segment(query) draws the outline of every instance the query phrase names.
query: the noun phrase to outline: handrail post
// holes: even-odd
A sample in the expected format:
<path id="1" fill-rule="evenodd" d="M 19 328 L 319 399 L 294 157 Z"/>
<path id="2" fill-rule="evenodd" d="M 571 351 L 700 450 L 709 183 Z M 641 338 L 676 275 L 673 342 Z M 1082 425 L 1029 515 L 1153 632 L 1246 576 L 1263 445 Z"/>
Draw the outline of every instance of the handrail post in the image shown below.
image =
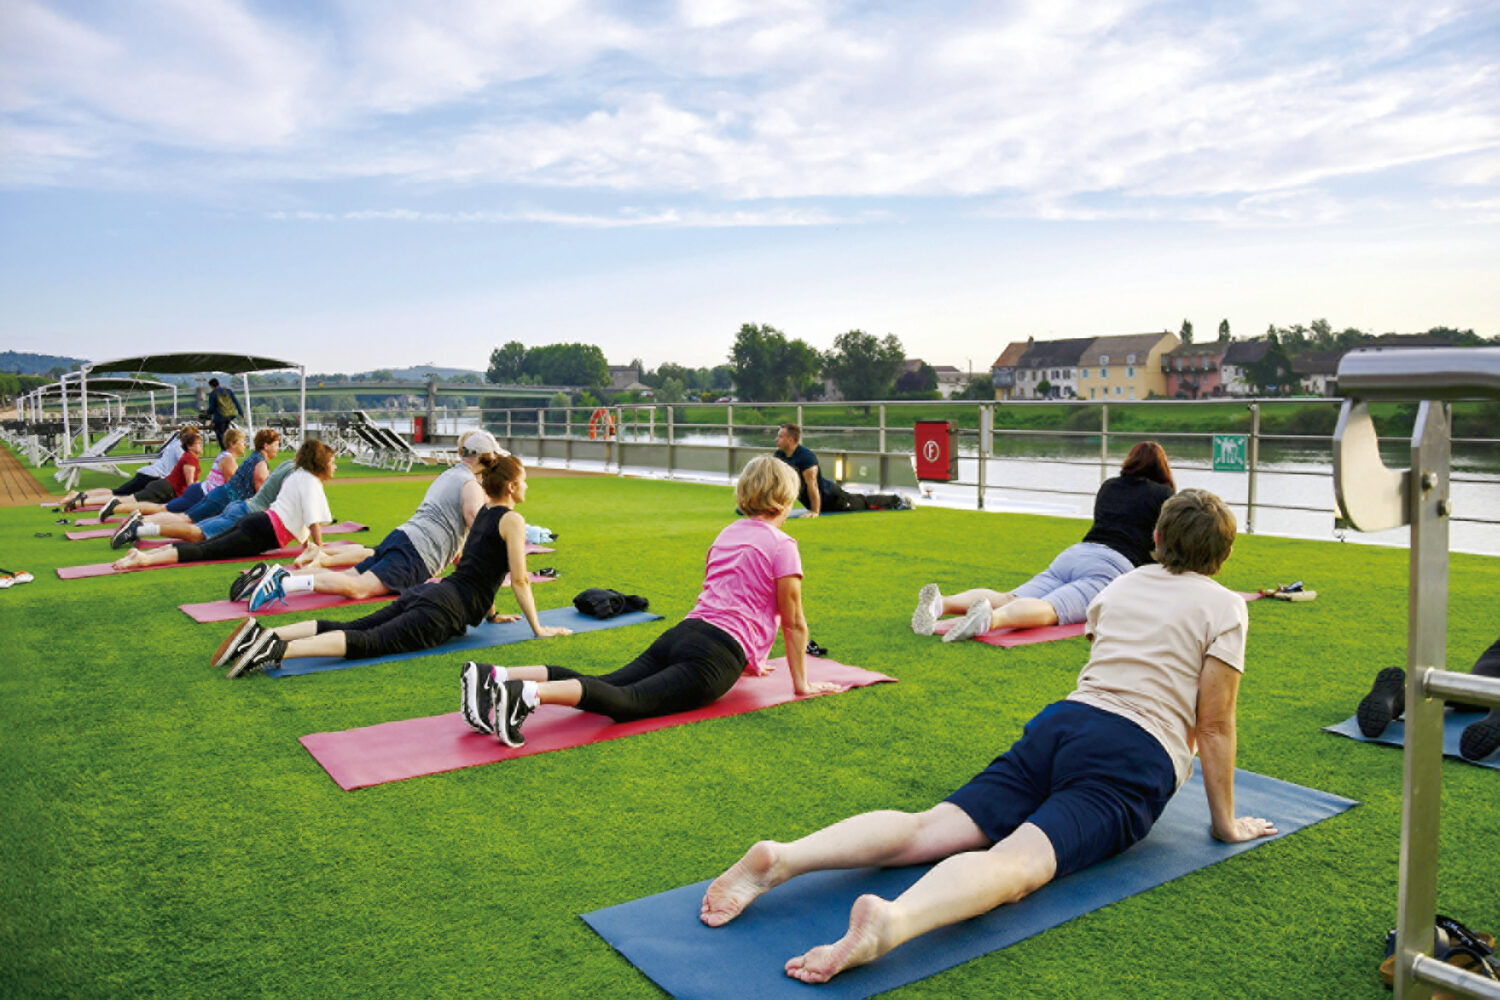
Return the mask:
<path id="1" fill-rule="evenodd" d="M 879 430 L 878 428 L 879 476 L 878 491 L 882 492 L 886 489 L 887 479 L 887 462 L 886 458 L 887 444 L 886 405 L 882 403 L 878 409 Z"/>
<path id="2" fill-rule="evenodd" d="M 667 460 L 667 478 L 670 480 L 674 478 L 675 458 L 675 408 L 669 403 L 666 408 L 666 424 L 667 446 L 666 450 Z"/>
<path id="3" fill-rule="evenodd" d="M 726 450 L 727 456 L 726 471 L 732 483 L 735 476 L 733 420 L 733 414 L 734 408 L 732 403 L 726 405 Z"/>
<path id="4" fill-rule="evenodd" d="M 1108 437 L 1108 405 L 1106 401 L 1101 406 L 1101 440 L 1100 463 L 1100 477 L 1101 485 L 1109 476 Z"/>
<path id="5" fill-rule="evenodd" d="M 1245 529 L 1247 534 L 1254 534 L 1258 456 L 1260 429 L 1260 409 L 1258 403 L 1250 403 L 1249 408 L 1251 415 L 1251 423 L 1248 448 L 1248 471 L 1246 525 Z"/>
<path id="6" fill-rule="evenodd" d="M 989 404 L 980 404 L 978 408 L 979 440 L 977 451 L 977 508 L 983 511 L 987 482 L 987 465 L 993 437 L 993 407 Z"/>
<path id="7" fill-rule="evenodd" d="M 1436 401 L 1421 402 L 1412 438 L 1411 473 L 1407 480 L 1411 517 L 1407 675 L 1401 845 L 1400 849 L 1395 984 L 1395 1000 L 1429 1000 L 1432 988 L 1412 977 L 1413 956 L 1430 951 L 1437 903 L 1437 859 L 1441 801 L 1441 775 L 1444 702 L 1428 696 L 1423 682 L 1426 669 L 1445 665 L 1448 592 L 1449 488 L 1450 444 L 1447 405 Z"/>

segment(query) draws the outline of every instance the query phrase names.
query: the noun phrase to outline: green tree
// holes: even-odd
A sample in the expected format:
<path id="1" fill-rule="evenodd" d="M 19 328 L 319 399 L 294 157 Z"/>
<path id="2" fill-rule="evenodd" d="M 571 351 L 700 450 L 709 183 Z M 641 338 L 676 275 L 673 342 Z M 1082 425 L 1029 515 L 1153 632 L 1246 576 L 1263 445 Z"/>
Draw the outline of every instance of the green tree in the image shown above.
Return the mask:
<path id="1" fill-rule="evenodd" d="M 895 390 L 898 395 L 908 396 L 913 395 L 925 395 L 937 391 L 937 379 L 935 371 L 928 363 L 922 362 L 917 369 L 901 373 L 895 381 Z"/>
<path id="2" fill-rule="evenodd" d="M 733 384 L 743 400 L 784 400 L 792 398 L 796 391 L 818 371 L 819 354 L 801 339 L 788 340 L 782 332 L 769 325 L 742 324 L 730 354 Z M 719 370 L 715 369 L 715 388 Z"/>
<path id="3" fill-rule="evenodd" d="M 1184 319 L 1180 329 L 1179 337 L 1182 344 L 1193 344 L 1193 325 L 1188 319 Z"/>
<path id="4" fill-rule="evenodd" d="M 1230 339 L 1230 326 L 1229 322 L 1226 318 L 1221 320 L 1218 329 L 1218 342 L 1223 343 L 1227 343 Z"/>
<path id="5" fill-rule="evenodd" d="M 602 351 L 598 346 L 575 343 L 547 345 L 527 350 L 523 364 L 523 373 L 533 377 L 540 385 L 574 385 L 587 388 L 597 388 L 609 385 L 608 364 Z"/>
<path id="6" fill-rule="evenodd" d="M 994 400 L 994 388 L 992 376 L 987 375 L 973 377 L 962 391 L 958 394 L 956 398 L 968 400 Z"/>
<path id="7" fill-rule="evenodd" d="M 1274 329 L 1267 334 L 1268 349 L 1260 359 L 1246 367 L 1246 379 L 1259 395 L 1277 394 L 1290 388 L 1297 380 L 1292 373 L 1290 360 Z"/>
<path id="8" fill-rule="evenodd" d="M 881 339 L 859 330 L 852 330 L 836 336 L 832 349 L 823 355 L 822 375 L 836 382 L 845 400 L 870 400 L 888 397 L 905 356 L 904 348 L 892 333 Z"/>
<path id="9" fill-rule="evenodd" d="M 496 384 L 515 383 L 524 372 L 524 365 L 528 351 L 524 345 L 517 341 L 512 341 L 492 351 L 486 377 L 489 382 Z"/>
<path id="10" fill-rule="evenodd" d="M 687 390 L 685 384 L 681 379 L 671 376 L 666 376 L 655 389 L 655 397 L 657 401 L 665 403 L 676 403 L 684 400 Z"/>

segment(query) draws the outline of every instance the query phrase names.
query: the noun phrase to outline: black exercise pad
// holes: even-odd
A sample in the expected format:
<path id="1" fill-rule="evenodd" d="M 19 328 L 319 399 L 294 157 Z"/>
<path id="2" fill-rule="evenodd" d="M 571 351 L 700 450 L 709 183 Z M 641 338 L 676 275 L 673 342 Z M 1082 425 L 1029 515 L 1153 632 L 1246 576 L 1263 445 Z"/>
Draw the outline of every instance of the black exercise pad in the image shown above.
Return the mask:
<path id="1" fill-rule="evenodd" d="M 971 959 L 1008 946 L 1081 915 L 1327 819 L 1357 804 L 1352 800 L 1241 770 L 1236 772 L 1236 812 L 1270 819 L 1280 831 L 1277 836 L 1228 846 L 1211 838 L 1207 803 L 1199 776 L 1195 775 L 1172 800 L 1148 837 L 1125 853 L 1044 887 L 1023 901 L 910 941 L 873 963 L 843 973 L 813 988 L 785 975 L 784 962 L 814 946 L 837 940 L 845 932 L 851 905 L 859 895 L 870 892 L 891 899 L 915 882 L 928 867 L 817 872 L 797 878 L 763 895 L 735 920 L 717 929 L 702 924 L 697 915 L 709 880 L 583 915 L 583 919 L 630 962 L 678 1000 L 806 998 L 862 998 L 914 982 Z"/>

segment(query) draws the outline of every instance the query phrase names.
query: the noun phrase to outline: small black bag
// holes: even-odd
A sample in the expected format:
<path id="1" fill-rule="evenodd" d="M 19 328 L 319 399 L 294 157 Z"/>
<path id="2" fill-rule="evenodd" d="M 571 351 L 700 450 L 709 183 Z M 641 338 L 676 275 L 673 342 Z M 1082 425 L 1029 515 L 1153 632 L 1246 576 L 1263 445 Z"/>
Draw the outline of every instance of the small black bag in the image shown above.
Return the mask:
<path id="1" fill-rule="evenodd" d="M 573 604 L 580 613 L 598 619 L 608 619 L 630 611 L 643 611 L 649 607 L 649 602 L 646 598 L 636 595 L 625 595 L 615 590 L 602 588 L 588 588 L 573 598 Z"/>

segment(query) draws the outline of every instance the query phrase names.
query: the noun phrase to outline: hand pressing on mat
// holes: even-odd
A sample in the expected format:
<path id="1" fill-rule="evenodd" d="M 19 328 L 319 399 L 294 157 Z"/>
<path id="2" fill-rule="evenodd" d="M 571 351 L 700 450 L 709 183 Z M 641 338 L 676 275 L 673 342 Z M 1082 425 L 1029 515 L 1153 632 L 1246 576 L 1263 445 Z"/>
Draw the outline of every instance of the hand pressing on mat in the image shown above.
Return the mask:
<path id="1" fill-rule="evenodd" d="M 1212 831 L 1214 838 L 1226 843 L 1236 843 L 1276 835 L 1278 831 L 1272 822 L 1258 817 L 1238 817 L 1232 821 L 1228 829 L 1222 830 L 1216 828 Z"/>

